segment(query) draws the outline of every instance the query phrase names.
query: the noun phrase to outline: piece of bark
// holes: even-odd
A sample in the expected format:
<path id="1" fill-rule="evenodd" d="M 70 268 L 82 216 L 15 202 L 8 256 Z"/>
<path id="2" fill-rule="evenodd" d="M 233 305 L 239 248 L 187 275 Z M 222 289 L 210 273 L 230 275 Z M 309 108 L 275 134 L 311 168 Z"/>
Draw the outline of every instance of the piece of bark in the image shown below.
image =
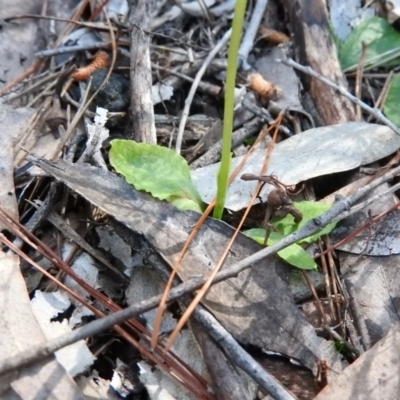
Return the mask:
<path id="1" fill-rule="evenodd" d="M 133 129 L 132 138 L 139 142 L 153 144 L 157 144 L 154 113 L 151 91 L 152 85 L 152 80 L 150 54 L 150 36 L 152 11 L 155 6 L 155 0 L 132 0 L 131 11 L 129 20 L 131 33 L 131 70 L 130 74 L 131 82 L 131 112 Z"/>
<path id="2" fill-rule="evenodd" d="M 295 51 L 297 60 L 302 64 L 309 66 L 322 75 L 342 87 L 347 88 L 347 82 L 341 70 L 337 55 L 336 47 L 329 29 L 328 18 L 325 2 L 321 0 L 284 0 L 285 7 L 289 16 Z M 354 107 L 349 100 L 339 95 L 333 90 L 320 81 L 309 76 L 302 76 L 302 80 L 305 88 L 310 95 L 324 125 L 329 125 L 356 120 Z"/>

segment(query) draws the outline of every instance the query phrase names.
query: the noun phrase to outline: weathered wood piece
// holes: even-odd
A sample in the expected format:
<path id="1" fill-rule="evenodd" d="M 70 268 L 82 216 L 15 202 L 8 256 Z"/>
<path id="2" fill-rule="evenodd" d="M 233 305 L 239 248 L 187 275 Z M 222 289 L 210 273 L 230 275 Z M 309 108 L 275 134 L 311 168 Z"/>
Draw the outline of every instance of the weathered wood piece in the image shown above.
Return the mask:
<path id="1" fill-rule="evenodd" d="M 129 23 L 131 34 L 131 69 L 130 73 L 131 83 L 131 112 L 133 129 L 132 138 L 139 142 L 153 144 L 157 143 L 153 105 L 151 93 L 152 83 L 150 52 L 150 44 L 151 38 L 148 32 L 151 31 L 152 12 L 155 6 L 155 0 L 133 0 L 132 2 Z"/>
<path id="2" fill-rule="evenodd" d="M 347 83 L 339 64 L 336 47 L 329 29 L 326 5 L 323 0 L 284 0 L 285 7 L 288 12 L 296 56 L 297 60 L 302 64 L 309 66 L 322 75 L 344 88 L 347 88 Z M 303 75 L 302 79 L 305 89 L 310 95 L 318 112 L 321 122 L 325 125 L 330 125 L 355 120 L 355 114 L 354 107 L 350 101 L 339 95 L 332 89 L 328 87 L 323 83 L 312 77 Z"/>

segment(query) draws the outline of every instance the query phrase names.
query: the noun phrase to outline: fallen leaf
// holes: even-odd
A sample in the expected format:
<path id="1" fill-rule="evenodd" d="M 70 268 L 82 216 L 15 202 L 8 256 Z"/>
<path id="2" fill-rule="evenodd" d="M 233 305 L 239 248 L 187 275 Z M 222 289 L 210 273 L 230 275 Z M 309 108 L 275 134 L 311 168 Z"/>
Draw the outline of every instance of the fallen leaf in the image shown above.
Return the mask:
<path id="1" fill-rule="evenodd" d="M 0 353 L 3 359 L 17 354 L 32 346 L 46 343 L 46 338 L 40 328 L 30 307 L 30 301 L 22 275 L 19 268 L 19 257 L 15 255 L 10 255 L 0 252 L 1 273 L 0 278 L 0 317 L 1 321 L 0 328 Z M 14 372 L 8 375 L 8 385 L 23 399 L 83 399 L 82 395 L 72 379 L 54 357 L 50 357 Z"/>
<path id="2" fill-rule="evenodd" d="M 268 174 L 273 174 L 282 182 L 288 185 L 295 184 L 319 176 L 350 170 L 383 158 L 395 152 L 400 146 L 400 136 L 395 134 L 389 127 L 361 122 L 351 122 L 347 123 L 311 129 L 291 137 L 277 144 L 272 151 L 269 163 Z M 204 202 L 210 203 L 217 193 L 216 178 L 219 168 L 219 163 L 191 171 L 194 183 Z M 247 206 L 257 183 L 253 181 L 244 181 L 237 177 L 228 189 L 225 207 L 232 210 L 237 211 Z M 265 159 L 266 151 L 260 150 L 253 153 L 249 158 L 239 174 L 250 173 L 258 175 Z M 269 191 L 273 188 L 269 185 L 265 185 L 261 194 L 262 200 L 266 201 Z M 237 167 L 244 157 L 232 158 L 231 172 Z"/>
<path id="3" fill-rule="evenodd" d="M 344 42 L 339 44 L 339 57 L 342 68 L 347 72 L 354 70 L 357 66 L 362 53 L 362 43 L 366 44 L 366 52 L 364 64 L 366 66 L 377 65 L 383 61 L 388 53 L 398 49 L 400 45 L 400 33 L 383 18 L 376 17 L 372 17 L 360 23 L 351 33 Z M 391 60 L 391 64 L 398 65 L 398 60 Z"/>

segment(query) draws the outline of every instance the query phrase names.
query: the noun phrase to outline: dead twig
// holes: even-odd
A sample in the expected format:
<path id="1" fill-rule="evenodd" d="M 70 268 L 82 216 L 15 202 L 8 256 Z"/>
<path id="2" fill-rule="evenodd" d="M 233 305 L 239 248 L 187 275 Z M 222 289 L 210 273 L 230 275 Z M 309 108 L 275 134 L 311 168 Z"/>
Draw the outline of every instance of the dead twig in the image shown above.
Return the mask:
<path id="1" fill-rule="evenodd" d="M 251 68 L 247 61 L 248 55 L 252 50 L 254 46 L 254 41 L 257 33 L 266 8 L 269 0 L 257 0 L 253 11 L 245 34 L 243 38 L 238 52 L 239 64 L 243 70 L 247 70 Z"/>
<path id="2" fill-rule="evenodd" d="M 131 40 L 131 52 L 130 50 L 131 68 L 130 76 L 131 82 L 131 111 L 133 127 L 132 138 L 139 142 L 153 144 L 157 143 L 154 115 L 154 110 L 151 93 L 152 81 L 150 54 L 150 35 L 143 31 L 151 29 L 152 11 L 155 7 L 155 0 L 134 0 L 131 6 L 131 10 L 129 20 Z"/>
<path id="3" fill-rule="evenodd" d="M 212 49 L 197 73 L 195 78 L 193 82 L 188 95 L 185 101 L 185 105 L 182 113 L 182 117 L 180 123 L 178 131 L 175 149 L 177 153 L 180 153 L 182 145 L 184 131 L 190 108 L 191 105 L 198 86 L 207 68 L 218 53 L 227 43 L 231 35 L 232 30 L 230 28 L 220 40 L 213 49 Z"/>
<path id="4" fill-rule="evenodd" d="M 265 122 L 271 124 L 274 122 L 274 119 L 269 112 L 269 111 L 263 108 L 259 107 L 258 106 L 247 99 L 242 100 L 242 107 L 251 112 Z M 281 133 L 282 133 L 286 136 L 289 137 L 293 135 L 288 128 L 283 125 L 280 125 L 279 129 Z"/>
<path id="5" fill-rule="evenodd" d="M 218 161 L 220 159 L 222 148 L 222 140 L 220 140 L 210 147 L 205 153 L 192 163 L 190 164 L 190 168 L 195 169 L 206 166 Z M 245 123 L 243 127 L 235 131 L 232 136 L 232 147 L 233 149 L 242 143 L 245 139 L 254 134 L 259 130 L 260 126 L 260 120 L 256 117 L 249 122 Z"/>
<path id="6" fill-rule="evenodd" d="M 260 387 L 269 393 L 274 399 L 285 400 L 293 400 L 296 398 L 291 394 L 271 375 L 262 367 L 242 348 L 225 328 L 216 320 L 214 316 L 202 307 L 198 307 L 194 312 L 196 319 L 208 327 L 207 331 L 235 364 L 244 371 L 258 383 Z"/>
<path id="7" fill-rule="evenodd" d="M 382 114 L 382 113 L 379 109 L 371 107 L 354 96 L 346 90 L 324 77 L 313 70 L 312 68 L 303 66 L 291 59 L 282 60 L 280 61 L 284 64 L 292 67 L 321 81 L 345 97 L 378 120 L 379 121 L 393 130 L 396 134 L 400 135 L 400 129 Z"/>

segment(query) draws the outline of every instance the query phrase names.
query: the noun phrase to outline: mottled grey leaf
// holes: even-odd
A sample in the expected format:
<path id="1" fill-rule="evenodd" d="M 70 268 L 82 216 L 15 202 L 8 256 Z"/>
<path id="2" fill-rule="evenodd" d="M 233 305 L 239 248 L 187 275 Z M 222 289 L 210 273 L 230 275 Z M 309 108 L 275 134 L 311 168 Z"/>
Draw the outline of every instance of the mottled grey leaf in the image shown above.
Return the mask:
<path id="1" fill-rule="evenodd" d="M 305 131 L 277 144 L 272 152 L 267 173 L 277 176 L 279 180 L 287 184 L 295 184 L 319 176 L 350 170 L 375 161 L 394 153 L 400 146 L 400 136 L 395 134 L 389 127 L 361 122 L 350 122 L 346 123 L 312 129 Z M 256 186 L 257 182 L 253 181 L 244 181 L 240 179 L 241 174 L 246 173 L 259 174 L 261 170 L 266 154 L 266 150 L 254 151 L 228 190 L 226 208 L 236 211 L 246 207 Z M 210 203 L 216 194 L 216 178 L 220 164 L 218 163 L 192 171 L 192 178 L 204 202 Z M 243 158 L 243 156 L 232 159 L 231 172 L 237 167 Z M 262 196 L 264 202 L 270 190 L 271 186 L 265 185 Z"/>

